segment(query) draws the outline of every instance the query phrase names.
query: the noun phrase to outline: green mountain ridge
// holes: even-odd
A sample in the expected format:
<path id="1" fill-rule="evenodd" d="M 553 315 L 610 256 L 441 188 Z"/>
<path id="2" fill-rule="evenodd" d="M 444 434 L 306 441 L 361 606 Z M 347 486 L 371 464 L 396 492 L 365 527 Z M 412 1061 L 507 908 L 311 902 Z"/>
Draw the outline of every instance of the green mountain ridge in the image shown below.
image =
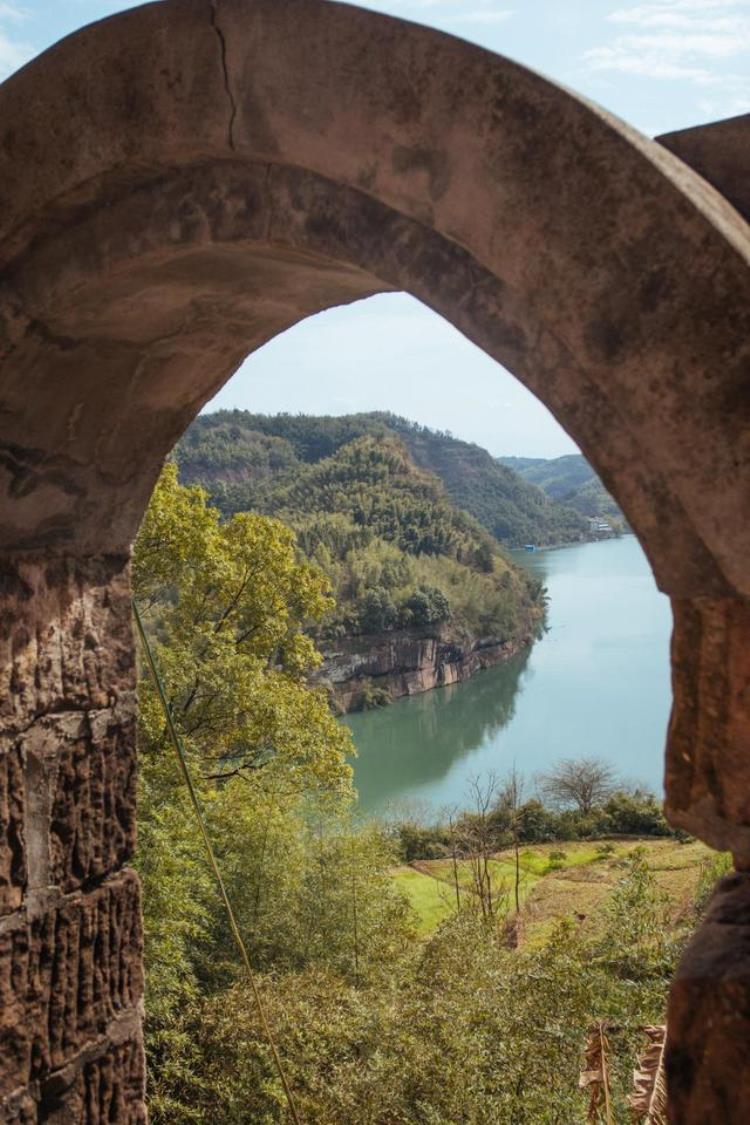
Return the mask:
<path id="1" fill-rule="evenodd" d="M 415 465 L 439 478 L 450 501 L 476 518 L 493 537 L 512 548 L 531 543 L 541 546 L 585 540 L 590 533 L 586 513 L 556 502 L 544 491 L 480 447 L 389 413 L 356 414 L 337 417 L 280 414 L 275 416 L 258 415 L 243 411 L 221 411 L 199 417 L 179 444 L 179 457 L 182 479 L 204 483 L 212 492 L 216 503 L 227 513 L 258 505 L 265 482 L 298 472 L 302 465 L 314 464 L 333 455 L 345 445 L 367 435 L 375 437 L 396 436 L 404 445 Z"/>
<path id="2" fill-rule="evenodd" d="M 622 527 L 625 517 L 613 497 L 609 494 L 591 466 L 581 454 L 571 454 L 552 459 L 513 457 L 498 458 L 502 464 L 519 475 L 526 481 L 537 486 L 552 500 L 575 510 L 585 517 L 613 520 Z"/>
<path id="3" fill-rule="evenodd" d="M 300 550 L 329 576 L 336 602 L 315 633 L 323 643 L 339 637 L 420 628 L 449 641 L 470 642 L 481 637 L 495 637 L 518 644 L 531 640 L 543 616 L 543 592 L 537 579 L 508 559 L 499 543 L 474 516 L 456 506 L 440 478 L 414 461 L 406 442 L 390 428 L 366 418 L 338 420 L 263 419 L 255 415 L 200 418 L 177 448 L 176 457 L 182 481 L 202 483 L 225 518 L 243 510 L 276 517 L 294 530 Z M 273 426 L 285 433 L 266 432 Z"/>

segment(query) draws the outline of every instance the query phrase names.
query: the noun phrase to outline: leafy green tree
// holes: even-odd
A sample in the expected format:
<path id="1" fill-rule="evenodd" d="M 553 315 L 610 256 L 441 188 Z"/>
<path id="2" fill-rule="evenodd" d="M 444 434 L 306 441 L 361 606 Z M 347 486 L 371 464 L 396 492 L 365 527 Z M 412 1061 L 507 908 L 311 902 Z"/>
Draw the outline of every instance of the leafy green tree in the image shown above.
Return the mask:
<path id="1" fill-rule="evenodd" d="M 244 513 L 222 523 L 201 488 L 180 486 L 175 466 L 167 465 L 158 484 L 137 539 L 134 557 L 134 589 L 152 633 L 173 716 L 189 752 L 198 758 L 202 772 L 215 781 L 236 774 L 263 773 L 299 790 L 314 788 L 349 791 L 351 772 L 343 757 L 352 749 L 348 732 L 330 716 L 323 691 L 310 691 L 306 678 L 321 660 L 305 628 L 331 608 L 329 585 L 318 569 L 298 559 L 292 533 L 276 520 Z M 166 746 L 164 719 L 156 691 L 148 678 L 143 681 L 140 694 L 140 737 L 142 754 L 156 753 Z"/>
<path id="2" fill-rule="evenodd" d="M 433 586 L 423 586 L 408 598 L 404 605 L 404 609 L 408 615 L 406 619 L 409 623 L 418 626 L 424 626 L 449 621 L 451 617 L 451 609 L 449 601 L 441 590 Z"/>
<path id="3" fill-rule="evenodd" d="M 134 556 L 134 586 L 164 680 L 172 714 L 182 736 L 209 823 L 230 879 L 243 886 L 254 901 L 275 903 L 256 924 L 257 951 L 278 949 L 280 902 L 286 891 L 284 872 L 295 870 L 291 849 L 300 815 L 293 811 L 304 793 L 335 804 L 349 800 L 352 773 L 344 757 L 352 750 L 348 733 L 330 714 L 324 694 L 307 687 L 307 677 L 319 659 L 305 627 L 331 606 L 327 583 L 318 571 L 297 557 L 292 534 L 275 520 L 246 514 L 222 523 L 200 487 L 180 487 L 174 466 L 168 465 L 161 476 L 137 539 Z M 156 1083 L 155 1106 L 168 1117 L 180 1100 L 179 1089 L 190 1072 L 179 1014 L 202 997 L 206 981 L 217 977 L 217 956 L 234 963 L 234 954 L 217 938 L 225 929 L 195 823 L 175 764 L 159 699 L 150 678 L 144 674 L 140 682 L 139 748 L 140 752 L 139 865 L 144 884 L 148 975 L 149 1051 Z M 263 851 L 260 837 L 275 842 Z"/>
<path id="4" fill-rule="evenodd" d="M 398 611 L 388 591 L 382 587 L 375 587 L 364 594 L 359 604 L 359 625 L 362 632 L 373 633 L 391 629 L 396 625 L 398 618 Z"/>

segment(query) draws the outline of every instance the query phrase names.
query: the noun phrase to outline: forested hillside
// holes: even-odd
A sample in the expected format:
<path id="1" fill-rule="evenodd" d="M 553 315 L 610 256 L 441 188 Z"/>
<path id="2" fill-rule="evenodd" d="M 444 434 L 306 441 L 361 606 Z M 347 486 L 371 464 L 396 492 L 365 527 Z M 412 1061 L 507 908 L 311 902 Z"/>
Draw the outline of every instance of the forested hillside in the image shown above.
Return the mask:
<path id="1" fill-rule="evenodd" d="M 553 459 L 510 457 L 499 458 L 503 464 L 526 481 L 537 486 L 552 500 L 574 509 L 586 517 L 600 517 L 623 521 L 624 517 L 619 507 L 589 464 L 581 454 L 572 454 Z"/>
<path id="2" fill-rule="evenodd" d="M 512 547 L 526 544 L 547 545 L 576 541 L 585 538 L 589 531 L 587 522 L 578 512 L 552 500 L 541 490 L 507 467 L 481 447 L 389 415 L 388 425 L 402 437 L 416 463 L 439 477 L 454 503 L 474 515 L 496 538 Z"/>
<path id="3" fill-rule="evenodd" d="M 178 447 L 182 479 L 204 482 L 226 512 L 251 507 L 257 502 L 259 481 L 293 474 L 300 463 L 312 464 L 329 457 L 351 441 L 366 436 L 398 436 L 416 465 L 438 477 L 451 501 L 474 516 L 492 535 L 511 548 L 530 542 L 542 546 L 586 538 L 589 524 L 579 511 L 550 499 L 536 484 L 530 483 L 479 447 L 388 413 L 361 414 L 337 417 L 289 415 L 265 416 L 242 411 L 222 411 L 198 418 Z"/>
<path id="4" fill-rule="evenodd" d="M 303 553 L 323 570 L 331 582 L 336 602 L 314 630 L 323 642 L 341 636 L 430 627 L 459 641 L 493 635 L 509 642 L 532 636 L 541 619 L 544 606 L 538 582 L 507 559 L 497 541 L 470 515 L 454 505 L 439 478 L 415 465 L 404 443 L 389 430 L 346 419 L 314 420 L 309 428 L 290 418 L 283 437 L 232 423 L 207 424 L 202 418 L 197 433 L 193 429 L 177 453 L 182 478 L 205 482 L 213 501 L 225 516 L 249 510 L 276 517 L 294 530 Z"/>

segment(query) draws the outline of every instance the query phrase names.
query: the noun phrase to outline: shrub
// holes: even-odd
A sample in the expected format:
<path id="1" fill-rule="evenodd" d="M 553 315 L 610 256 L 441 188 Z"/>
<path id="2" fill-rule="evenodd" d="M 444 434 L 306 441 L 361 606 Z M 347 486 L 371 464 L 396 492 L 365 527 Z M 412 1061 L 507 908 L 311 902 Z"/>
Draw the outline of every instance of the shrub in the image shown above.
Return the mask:
<path id="1" fill-rule="evenodd" d="M 398 621 L 398 612 L 389 592 L 383 587 L 376 587 L 365 594 L 358 603 L 358 621 L 360 632 L 371 633 L 386 631 L 394 628 Z"/>
<path id="2" fill-rule="evenodd" d="M 558 838 L 558 816 L 549 810 L 537 799 L 531 799 L 523 804 L 519 811 L 519 834 L 521 839 L 526 842 L 547 842 Z"/>
<path id="3" fill-rule="evenodd" d="M 552 849 L 548 856 L 547 869 L 546 867 L 547 873 L 563 869 L 567 858 L 567 854 L 564 850 L 558 849 Z"/>
<path id="4" fill-rule="evenodd" d="M 375 685 L 371 679 L 363 679 L 359 699 L 360 710 L 364 710 L 373 709 L 388 705 L 392 700 L 389 690 Z"/>
<path id="5" fill-rule="evenodd" d="M 417 860 L 425 860 L 443 858 L 449 851 L 449 841 L 446 833 L 441 827 L 425 827 L 409 822 L 400 824 L 397 830 L 399 852 L 402 859 L 407 863 Z"/>
<path id="6" fill-rule="evenodd" d="M 451 608 L 448 600 L 441 590 L 432 586 L 425 586 L 414 592 L 404 604 L 402 618 L 405 623 L 417 626 L 422 626 L 444 622 L 451 619 Z"/>
<path id="7" fill-rule="evenodd" d="M 619 791 L 611 795 L 604 806 L 604 812 L 609 820 L 611 833 L 633 835 L 666 836 L 672 835 L 672 831 L 664 816 L 662 805 L 652 794 L 637 790 L 631 793 Z"/>

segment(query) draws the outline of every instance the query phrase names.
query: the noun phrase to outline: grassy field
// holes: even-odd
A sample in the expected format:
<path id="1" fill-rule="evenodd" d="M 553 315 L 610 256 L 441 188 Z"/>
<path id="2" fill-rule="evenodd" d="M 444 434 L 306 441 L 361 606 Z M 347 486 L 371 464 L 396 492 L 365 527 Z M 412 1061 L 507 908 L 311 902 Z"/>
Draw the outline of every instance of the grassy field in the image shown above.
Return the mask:
<path id="1" fill-rule="evenodd" d="M 595 929 L 600 909 L 616 884 L 623 877 L 628 854 L 638 847 L 645 848 L 647 861 L 659 885 L 668 897 L 671 911 L 677 916 L 688 907 L 696 888 L 702 865 L 713 853 L 700 842 L 680 843 L 672 839 L 645 838 L 641 840 L 558 843 L 523 847 L 520 856 L 521 881 L 520 888 L 524 926 L 527 941 L 543 940 L 555 922 L 565 917 L 574 917 L 587 929 Z M 419 934 L 427 936 L 456 910 L 456 889 L 452 860 L 419 861 L 393 869 L 392 876 L 409 900 L 417 916 Z M 513 851 L 498 852 L 490 862 L 494 894 L 507 897 L 508 906 L 512 905 L 515 870 Z M 468 861 L 458 861 L 459 894 L 471 894 L 471 869 Z"/>

